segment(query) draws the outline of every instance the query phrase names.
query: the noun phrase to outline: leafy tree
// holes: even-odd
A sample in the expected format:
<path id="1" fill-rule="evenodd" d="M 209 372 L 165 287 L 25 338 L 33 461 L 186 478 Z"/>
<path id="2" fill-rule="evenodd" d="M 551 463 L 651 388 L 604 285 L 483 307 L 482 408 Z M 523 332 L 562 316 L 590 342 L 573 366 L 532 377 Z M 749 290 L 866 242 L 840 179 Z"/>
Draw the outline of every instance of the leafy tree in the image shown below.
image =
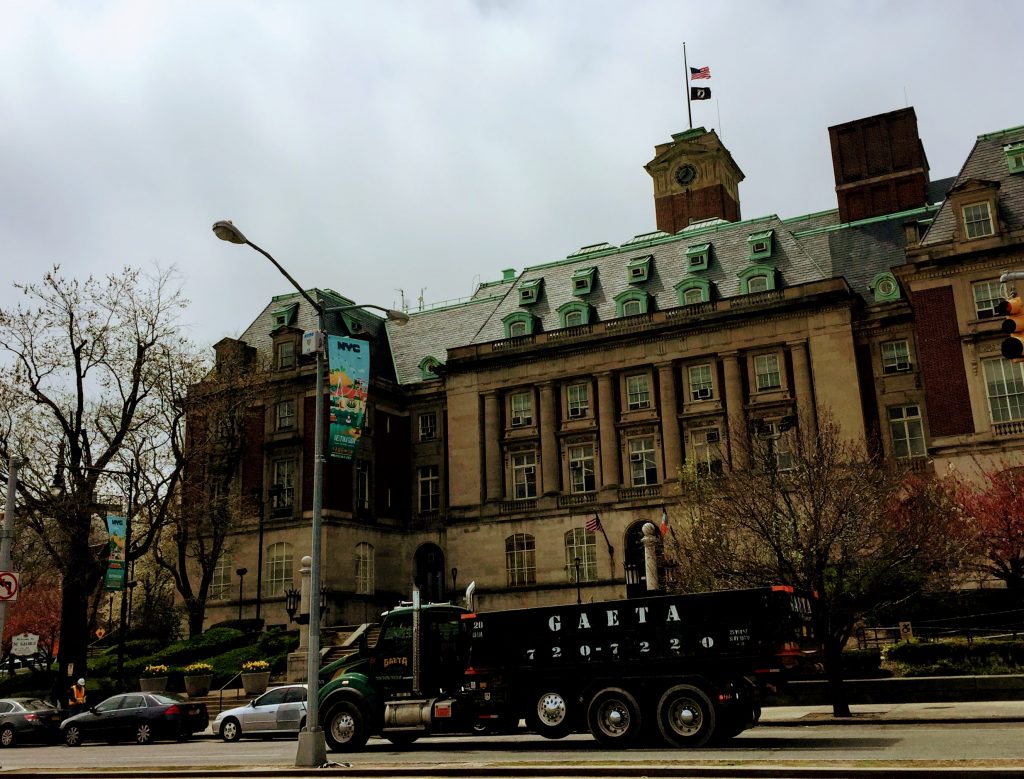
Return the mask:
<path id="1" fill-rule="evenodd" d="M 1018 593 L 1024 593 L 1024 467 L 1017 466 L 982 471 L 980 483 L 961 478 L 958 483 L 957 498 L 965 514 L 972 520 L 979 544 L 978 566 L 983 573 L 1004 582 L 1007 588 Z"/>
<path id="2" fill-rule="evenodd" d="M 13 308 L 0 310 L 0 353 L 7 357 L 0 388 L 0 456 L 19 455 L 27 464 L 20 472 L 26 505 L 19 513 L 61 576 L 60 661 L 61 678 L 85 667 L 90 628 L 90 601 L 97 602 L 107 556 L 107 532 L 99 513 L 116 501 L 124 511 L 124 493 L 131 494 L 133 544 L 126 550 L 127 564 L 147 551 L 173 497 L 179 476 L 173 466 L 154 481 L 148 467 L 166 444 L 162 413 L 171 387 L 189 383 L 176 378 L 195 370 L 197 360 L 193 347 L 180 335 L 177 318 L 186 305 L 172 271 L 158 270 L 151 276 L 131 268 L 104 278 L 81 281 L 62 277 L 57 265 L 37 283 L 15 285 L 25 300 Z"/>
<path id="3" fill-rule="evenodd" d="M 835 421 L 824 414 L 815 437 L 795 431 L 750 436 L 747 468 L 718 475 L 683 471 L 681 506 L 687 517 L 666 544 L 667 554 L 675 559 L 678 579 L 691 589 L 787 584 L 818 593 L 817 630 L 823 642 L 835 716 L 850 715 L 842 684 L 841 653 L 859 620 L 876 607 L 906 598 L 937 580 L 947 585 L 950 573 L 958 569 L 970 545 L 969 534 L 947 483 L 913 476 L 871 456 L 865 448 L 843 439 Z"/>
<path id="4" fill-rule="evenodd" d="M 12 637 L 24 633 L 32 633 L 39 637 L 38 650 L 46 655 L 48 665 L 54 656 L 59 630 L 61 607 L 61 595 L 60 588 L 39 579 L 33 582 L 23 581 L 16 602 L 7 604 L 7 614 L 4 627 L 3 646 L 4 653 L 10 652 Z"/>

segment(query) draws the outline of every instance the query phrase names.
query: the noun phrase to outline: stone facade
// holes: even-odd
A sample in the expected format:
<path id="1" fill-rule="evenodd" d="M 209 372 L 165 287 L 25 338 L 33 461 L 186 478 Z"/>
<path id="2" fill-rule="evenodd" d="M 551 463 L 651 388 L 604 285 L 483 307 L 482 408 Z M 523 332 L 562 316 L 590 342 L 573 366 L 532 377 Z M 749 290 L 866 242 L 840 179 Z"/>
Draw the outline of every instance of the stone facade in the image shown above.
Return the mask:
<path id="1" fill-rule="evenodd" d="M 1024 441 L 1024 368 L 999 358 L 1000 331 L 991 309 L 999 272 L 1017 267 L 1024 238 L 1024 174 L 1010 169 L 1004 149 L 1024 141 L 1024 127 L 980 137 L 958 178 L 931 182 L 913 111 L 904 110 L 831 128 L 839 208 L 785 220 L 772 216 L 739 221 L 739 168 L 712 130 L 692 129 L 659 146 L 647 169 L 654 181 L 658 229 L 623 242 L 584 247 L 561 261 L 507 272 L 458 305 L 412 312 L 404 328 L 362 312 L 328 321 L 328 331 L 367 339 L 373 350 L 369 416 L 357 459 L 326 463 L 323 540 L 327 625 L 369 622 L 418 583 L 430 599 L 448 598 L 475 580 L 481 610 L 613 598 L 642 587 L 641 525 L 674 518 L 680 469 L 742 469 L 747 436 L 799 420 L 799 429 L 780 435 L 778 457 L 786 458 L 786 435 L 814 435 L 820 414 L 830 413 L 846 435 L 917 469 L 998 467 L 1021 461 Z M 299 334 L 316 320 L 298 295 L 276 297 L 239 340 L 270 361 L 273 389 L 254 408 L 237 493 L 264 500 L 262 614 L 270 625 L 285 623 L 283 588 L 298 587 L 298 560 L 308 552 L 312 500 L 314 379 L 311 359 L 298 353 Z M 258 569 L 257 501 L 247 500 L 222 570 Z M 237 615 L 237 581 L 209 604 L 210 622 Z M 255 576 L 248 577 L 242 607 L 248 617 L 255 611 Z M 287 479 L 288 499 L 269 498 L 269 489 Z M 287 326 L 280 325 L 282 306 L 299 306 Z M 351 302 L 326 289 L 318 291 L 328 304 Z M 859 209 L 870 216 L 852 222 L 841 217 Z"/>

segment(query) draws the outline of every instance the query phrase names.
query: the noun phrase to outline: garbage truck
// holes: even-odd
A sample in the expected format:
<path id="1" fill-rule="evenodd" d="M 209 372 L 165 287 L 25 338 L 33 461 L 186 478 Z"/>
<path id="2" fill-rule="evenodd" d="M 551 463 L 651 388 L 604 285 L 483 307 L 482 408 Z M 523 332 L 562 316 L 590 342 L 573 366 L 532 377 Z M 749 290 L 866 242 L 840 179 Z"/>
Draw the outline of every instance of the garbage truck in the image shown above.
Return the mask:
<path id="1" fill-rule="evenodd" d="M 484 612 L 473 611 L 471 584 L 464 607 L 451 603 L 420 603 L 419 595 L 382 615 L 377 641 L 322 668 L 319 702 L 326 743 L 331 751 L 356 751 L 372 736 L 382 736 L 401 746 L 426 736 L 511 732 L 522 726 L 549 739 L 587 731 L 602 745 L 627 747 L 641 740 L 659 739 L 674 747 L 696 747 L 730 738 L 758 723 L 762 691 L 769 686 L 780 687 L 793 671 L 817 662 L 821 648 L 814 631 L 814 595 L 786 586 L 643 597 L 620 600 Z"/>

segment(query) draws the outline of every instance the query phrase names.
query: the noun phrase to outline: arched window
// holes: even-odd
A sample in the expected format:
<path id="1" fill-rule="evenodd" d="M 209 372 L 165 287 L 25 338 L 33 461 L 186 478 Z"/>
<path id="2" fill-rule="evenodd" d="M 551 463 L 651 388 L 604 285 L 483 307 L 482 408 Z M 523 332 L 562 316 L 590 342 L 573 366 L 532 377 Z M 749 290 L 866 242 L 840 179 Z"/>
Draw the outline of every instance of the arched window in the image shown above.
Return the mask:
<path id="1" fill-rule="evenodd" d="M 740 282 L 740 294 L 749 294 L 776 289 L 776 269 L 767 265 L 753 265 L 739 274 Z"/>
<path id="2" fill-rule="evenodd" d="M 564 536 L 567 579 L 569 583 L 577 583 L 577 559 L 579 563 L 579 582 L 597 581 L 596 565 L 596 550 L 595 533 L 588 531 L 581 526 L 567 531 Z"/>
<path id="3" fill-rule="evenodd" d="M 577 301 L 573 301 L 565 304 L 558 308 L 558 312 L 562 328 L 574 327 L 588 324 L 590 319 L 590 308 L 588 304 Z"/>
<path id="4" fill-rule="evenodd" d="M 535 540 L 533 535 L 518 533 L 507 537 L 505 542 L 506 556 L 507 583 L 509 587 L 517 587 L 530 586 L 536 584 Z"/>
<path id="5" fill-rule="evenodd" d="M 649 297 L 647 293 L 640 290 L 628 290 L 618 295 L 615 299 L 617 316 L 622 317 L 648 313 L 649 303 Z"/>
<path id="6" fill-rule="evenodd" d="M 710 284 L 706 279 L 688 278 L 677 284 L 675 288 L 677 293 L 679 305 L 684 306 L 710 301 Z"/>
<path id="7" fill-rule="evenodd" d="M 286 542 L 278 542 L 267 546 L 265 566 L 265 572 L 263 585 L 265 589 L 263 594 L 267 596 L 283 595 L 286 589 L 291 588 L 293 584 L 293 559 L 294 555 L 292 545 Z"/>
<path id="8" fill-rule="evenodd" d="M 375 590 L 374 569 L 374 548 L 370 543 L 362 542 L 355 546 L 355 593 L 360 594 L 373 594 Z"/>
<path id="9" fill-rule="evenodd" d="M 213 570 L 211 581 L 208 592 L 208 597 L 212 600 L 220 600 L 230 598 L 232 569 L 233 567 L 231 559 L 225 554 L 222 554 Z"/>
<path id="10" fill-rule="evenodd" d="M 520 337 L 533 334 L 534 330 L 534 317 L 530 314 L 523 312 L 515 312 L 502 319 L 505 331 L 505 336 L 508 338 Z"/>

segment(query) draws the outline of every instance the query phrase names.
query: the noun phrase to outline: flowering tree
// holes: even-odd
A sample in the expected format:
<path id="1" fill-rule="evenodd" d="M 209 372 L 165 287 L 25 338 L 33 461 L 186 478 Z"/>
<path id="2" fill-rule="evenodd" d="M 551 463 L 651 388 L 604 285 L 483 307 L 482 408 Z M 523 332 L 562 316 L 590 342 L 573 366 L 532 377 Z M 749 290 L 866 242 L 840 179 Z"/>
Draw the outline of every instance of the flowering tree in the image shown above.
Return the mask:
<path id="1" fill-rule="evenodd" d="M 972 520 L 979 544 L 979 567 L 984 573 L 1004 582 L 1009 590 L 1024 592 L 1024 467 L 1011 467 L 1005 469 L 984 471 L 980 485 L 962 479 L 958 486 L 957 497 L 964 513 Z"/>
<path id="2" fill-rule="evenodd" d="M 49 662 L 53 659 L 60 633 L 61 603 L 61 588 L 50 582 L 37 581 L 20 588 L 17 602 L 7 604 L 7 615 L 4 627 L 3 646 L 5 653 L 9 651 L 13 636 L 29 633 L 39 636 L 38 650 L 46 655 Z"/>

